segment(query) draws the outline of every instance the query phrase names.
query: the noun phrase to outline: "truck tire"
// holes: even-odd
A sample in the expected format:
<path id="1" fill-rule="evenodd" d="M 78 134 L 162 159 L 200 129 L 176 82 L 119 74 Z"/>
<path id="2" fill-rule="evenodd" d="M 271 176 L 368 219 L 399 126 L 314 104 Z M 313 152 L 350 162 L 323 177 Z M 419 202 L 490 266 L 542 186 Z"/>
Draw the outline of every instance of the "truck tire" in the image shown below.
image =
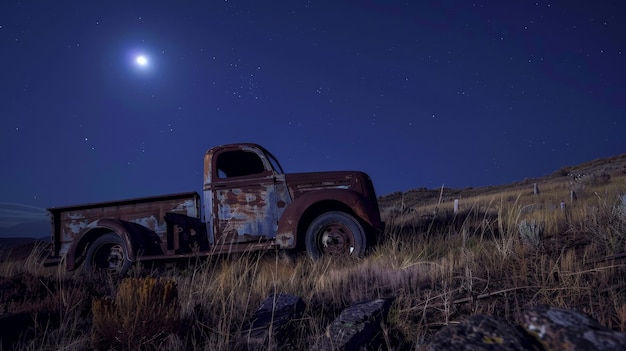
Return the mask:
<path id="1" fill-rule="evenodd" d="M 103 271 L 112 274 L 122 276 L 126 274 L 133 263 L 128 260 L 128 249 L 124 241 L 121 237 L 114 233 L 107 233 L 97 238 L 94 242 L 89 245 L 84 264 L 84 268 L 87 273 L 91 273 L 99 271 Z"/>
<path id="2" fill-rule="evenodd" d="M 320 215 L 312 221 L 307 230 L 305 237 L 305 245 L 307 253 L 314 259 L 319 258 L 324 255 L 347 256 L 355 256 L 360 257 L 365 254 L 366 246 L 366 235 L 360 223 L 352 216 L 344 212 L 333 211 L 324 213 Z"/>

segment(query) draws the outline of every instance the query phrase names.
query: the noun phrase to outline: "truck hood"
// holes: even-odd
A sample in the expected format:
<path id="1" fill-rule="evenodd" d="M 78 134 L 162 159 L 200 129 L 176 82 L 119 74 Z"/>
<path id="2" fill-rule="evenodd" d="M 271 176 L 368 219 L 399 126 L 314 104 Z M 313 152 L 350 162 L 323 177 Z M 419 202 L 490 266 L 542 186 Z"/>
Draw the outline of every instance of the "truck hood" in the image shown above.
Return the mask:
<path id="1" fill-rule="evenodd" d="M 330 172 L 295 173 L 285 174 L 285 178 L 289 188 L 292 200 L 307 192 L 312 191 L 330 189 L 342 189 L 351 190 L 362 194 L 366 197 L 372 196 L 376 198 L 371 180 L 368 175 L 363 172 L 355 171 L 334 171 Z"/>

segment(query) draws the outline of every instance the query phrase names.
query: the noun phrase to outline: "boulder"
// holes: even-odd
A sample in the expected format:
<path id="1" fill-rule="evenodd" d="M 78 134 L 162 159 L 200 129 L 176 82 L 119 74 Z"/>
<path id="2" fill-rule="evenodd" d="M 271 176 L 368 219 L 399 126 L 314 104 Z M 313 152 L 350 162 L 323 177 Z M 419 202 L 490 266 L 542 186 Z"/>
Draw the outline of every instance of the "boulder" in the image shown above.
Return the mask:
<path id="1" fill-rule="evenodd" d="M 300 297 L 287 294 L 273 294 L 264 300 L 260 307 L 250 319 L 245 322 L 237 342 L 236 349 L 257 350 L 278 349 L 286 347 L 292 343 L 296 329 L 293 324 L 293 321 L 301 318 L 305 308 L 305 304 Z"/>
<path id="2" fill-rule="evenodd" d="M 350 306 L 344 309 L 340 314 L 328 327 L 326 332 L 313 347 L 312 350 L 358 350 L 367 346 L 368 348 L 377 349 L 381 348 L 382 325 L 387 317 L 392 300 L 388 299 L 375 299 Z"/>
<path id="3" fill-rule="evenodd" d="M 546 350 L 626 350 L 626 334 L 621 332 L 613 331 L 602 326 L 597 321 L 582 313 L 571 309 L 565 309 L 543 305 L 539 305 L 525 311 L 523 315 L 525 329 L 538 340 Z"/>
<path id="4" fill-rule="evenodd" d="M 489 350 L 512 351 L 541 350 L 541 348 L 520 328 L 511 324 L 504 319 L 489 315 L 473 315 L 466 320 L 456 325 L 450 325 L 437 332 L 427 344 L 419 350 L 426 351 L 476 351 Z"/>

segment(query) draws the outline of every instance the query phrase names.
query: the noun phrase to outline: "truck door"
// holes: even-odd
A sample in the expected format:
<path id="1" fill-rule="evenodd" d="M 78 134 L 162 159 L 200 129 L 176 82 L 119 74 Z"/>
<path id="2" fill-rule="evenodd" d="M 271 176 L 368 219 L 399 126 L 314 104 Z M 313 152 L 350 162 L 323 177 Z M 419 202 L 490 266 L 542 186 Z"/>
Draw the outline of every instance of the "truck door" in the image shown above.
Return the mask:
<path id="1" fill-rule="evenodd" d="M 213 163 L 213 180 L 209 187 L 212 193 L 213 227 L 214 239 L 216 244 L 227 244 L 266 240 L 274 238 L 276 234 L 278 220 L 285 207 L 290 201 L 283 175 L 275 172 L 267 158 L 258 150 L 251 148 L 247 149 L 222 150 L 214 155 Z"/>

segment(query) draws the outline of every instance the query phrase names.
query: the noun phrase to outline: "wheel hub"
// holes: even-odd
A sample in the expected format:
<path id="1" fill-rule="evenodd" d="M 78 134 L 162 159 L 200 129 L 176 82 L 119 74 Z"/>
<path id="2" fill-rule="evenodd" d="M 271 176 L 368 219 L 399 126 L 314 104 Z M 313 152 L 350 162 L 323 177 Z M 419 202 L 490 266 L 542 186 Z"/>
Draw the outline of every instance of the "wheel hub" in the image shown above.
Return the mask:
<path id="1" fill-rule="evenodd" d="M 351 231 L 345 226 L 341 224 L 333 224 L 325 227 L 321 239 L 322 249 L 324 253 L 338 255 L 345 255 L 346 253 L 351 254 L 354 250 L 353 242 L 354 242 Z"/>
<path id="2" fill-rule="evenodd" d="M 109 269 L 117 270 L 121 265 L 123 262 L 124 256 L 123 249 L 120 245 L 115 245 L 110 248 L 109 254 L 107 258 L 108 266 L 109 264 Z"/>

